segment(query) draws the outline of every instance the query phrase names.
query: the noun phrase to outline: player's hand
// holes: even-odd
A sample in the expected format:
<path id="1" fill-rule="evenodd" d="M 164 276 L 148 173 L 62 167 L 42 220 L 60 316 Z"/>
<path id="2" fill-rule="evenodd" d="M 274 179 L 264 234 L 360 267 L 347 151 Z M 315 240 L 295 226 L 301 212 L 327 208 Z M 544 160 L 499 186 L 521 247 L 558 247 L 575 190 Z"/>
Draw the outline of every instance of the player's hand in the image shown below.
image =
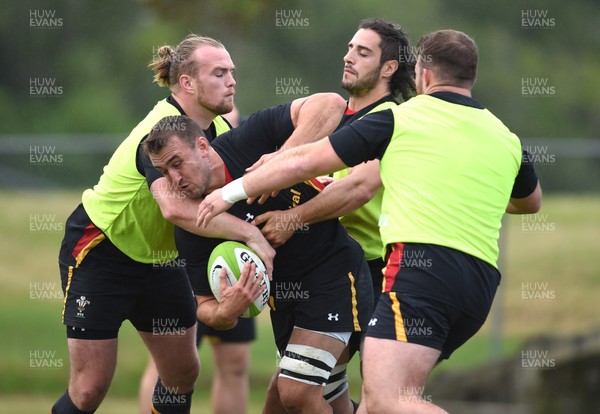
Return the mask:
<path id="1" fill-rule="evenodd" d="M 273 268 L 273 261 L 276 253 L 274 249 L 269 242 L 262 234 L 259 228 L 255 226 L 256 232 L 252 233 L 249 237 L 245 242 L 247 246 L 251 248 L 262 260 L 267 270 L 269 280 L 272 280 Z"/>
<path id="2" fill-rule="evenodd" d="M 222 196 L 222 189 L 217 189 L 205 197 L 198 207 L 197 220 L 196 225 L 199 227 L 206 227 L 211 220 L 216 216 L 230 208 L 232 204 L 224 200 Z"/>
<path id="3" fill-rule="evenodd" d="M 245 312 L 253 301 L 260 296 L 266 287 L 265 284 L 261 286 L 262 278 L 262 272 L 255 278 L 254 276 L 256 268 L 254 263 L 246 262 L 238 279 L 238 282 L 231 286 L 227 283 L 227 271 L 223 268 L 220 275 L 220 289 L 221 295 L 219 305 L 223 314 L 238 318 L 237 317 Z"/>
<path id="4" fill-rule="evenodd" d="M 258 200 L 258 204 L 261 205 L 265 203 L 269 197 L 275 197 L 279 194 L 279 190 L 277 190 L 270 193 L 261 195 L 259 199 Z M 256 197 L 251 197 L 247 199 L 247 204 L 252 204 L 255 200 L 256 202 Z"/>
<path id="5" fill-rule="evenodd" d="M 270 211 L 256 217 L 252 223 L 258 226 L 264 224 L 260 231 L 273 248 L 278 248 L 293 236 L 295 228 L 295 223 L 291 220 L 285 218 L 284 215 L 290 213 L 282 211 Z"/>
<path id="6" fill-rule="evenodd" d="M 330 176 L 321 176 L 316 178 L 322 185 L 326 187 L 328 185 L 336 181 L 336 179 Z"/>

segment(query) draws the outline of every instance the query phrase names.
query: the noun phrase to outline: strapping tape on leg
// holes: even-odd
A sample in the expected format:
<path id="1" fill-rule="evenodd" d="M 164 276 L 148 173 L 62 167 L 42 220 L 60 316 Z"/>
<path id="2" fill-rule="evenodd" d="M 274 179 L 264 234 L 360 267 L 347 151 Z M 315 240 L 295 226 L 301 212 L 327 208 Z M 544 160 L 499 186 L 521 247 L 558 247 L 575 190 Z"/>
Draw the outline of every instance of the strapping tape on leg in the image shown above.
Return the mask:
<path id="1" fill-rule="evenodd" d="M 330 403 L 335 400 L 343 393 L 348 389 L 347 375 L 346 372 L 347 364 L 341 364 L 336 366 L 335 366 L 330 375 L 324 389 L 323 395 L 327 402 Z"/>
<path id="2" fill-rule="evenodd" d="M 324 350 L 305 345 L 295 344 L 289 344 L 286 349 L 279 365 L 281 370 L 280 377 L 288 378 L 311 385 L 325 386 L 332 370 L 336 363 L 336 358 L 330 353 Z"/>

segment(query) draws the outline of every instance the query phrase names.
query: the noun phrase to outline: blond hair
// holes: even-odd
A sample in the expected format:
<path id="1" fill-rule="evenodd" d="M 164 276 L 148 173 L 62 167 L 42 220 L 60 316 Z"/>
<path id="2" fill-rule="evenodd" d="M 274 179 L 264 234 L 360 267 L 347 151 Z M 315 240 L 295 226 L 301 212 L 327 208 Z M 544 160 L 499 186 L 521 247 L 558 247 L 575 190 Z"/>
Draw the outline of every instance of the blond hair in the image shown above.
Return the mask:
<path id="1" fill-rule="evenodd" d="M 163 45 L 158 49 L 155 57 L 147 66 L 155 72 L 154 81 L 162 87 L 170 87 L 177 84 L 180 76 L 184 75 L 196 76 L 198 69 L 198 64 L 192 57 L 193 52 L 200 46 L 210 46 L 218 48 L 224 48 L 222 43 L 212 38 L 193 34 L 189 34 L 186 38 L 177 45 L 174 50 L 170 45 Z"/>

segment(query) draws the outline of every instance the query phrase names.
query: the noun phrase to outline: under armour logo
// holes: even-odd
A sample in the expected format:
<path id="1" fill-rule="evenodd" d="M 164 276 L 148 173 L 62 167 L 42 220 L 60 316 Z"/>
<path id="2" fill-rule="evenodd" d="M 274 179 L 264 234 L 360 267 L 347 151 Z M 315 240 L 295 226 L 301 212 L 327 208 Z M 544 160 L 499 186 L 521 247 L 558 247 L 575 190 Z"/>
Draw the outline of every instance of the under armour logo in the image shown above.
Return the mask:
<path id="1" fill-rule="evenodd" d="M 334 321 L 339 321 L 339 313 L 336 313 L 335 315 L 331 313 L 328 313 L 328 319 L 329 321 L 336 320 Z"/>
<path id="2" fill-rule="evenodd" d="M 250 213 L 247 213 L 246 216 L 246 221 L 248 222 L 252 222 L 250 221 L 254 220 L 254 218 L 255 216 Z"/>
<path id="3" fill-rule="evenodd" d="M 375 326 L 377 322 L 377 318 L 373 318 L 372 320 L 371 318 L 368 324 L 368 326 Z"/>

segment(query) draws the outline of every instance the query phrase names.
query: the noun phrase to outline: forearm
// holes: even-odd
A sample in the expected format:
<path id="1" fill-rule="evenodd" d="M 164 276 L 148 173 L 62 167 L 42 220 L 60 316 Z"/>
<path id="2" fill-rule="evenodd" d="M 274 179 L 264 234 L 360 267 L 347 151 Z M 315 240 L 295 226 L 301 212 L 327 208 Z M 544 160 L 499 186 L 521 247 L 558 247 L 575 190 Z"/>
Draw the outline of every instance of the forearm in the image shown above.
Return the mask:
<path id="1" fill-rule="evenodd" d="M 229 314 L 223 312 L 223 308 L 214 297 L 206 296 L 196 296 L 198 304 L 197 313 L 197 318 L 206 325 L 219 330 L 223 330 L 230 329 L 236 326 L 238 319 L 237 315 Z"/>
<path id="2" fill-rule="evenodd" d="M 206 197 L 198 210 L 197 223 L 201 226 L 206 226 L 214 217 L 227 210 L 235 202 L 268 193 L 288 187 L 296 183 L 342 169 L 346 167 L 341 159 L 337 155 L 327 137 L 314 143 L 305 145 L 280 153 L 272 159 L 244 176 L 229 183 L 224 187 L 213 192 Z"/>
<path id="3" fill-rule="evenodd" d="M 316 197 L 294 208 L 293 211 L 302 223 L 312 224 L 340 217 L 350 213 L 361 207 L 369 201 L 374 195 L 379 187 L 376 185 L 370 188 L 366 188 L 360 184 L 350 175 L 344 178 L 337 180 L 326 186 L 322 192 Z"/>
<path id="4" fill-rule="evenodd" d="M 346 167 L 336 154 L 326 138 L 313 143 L 293 148 L 279 154 L 268 162 L 243 177 L 243 188 L 248 196 L 254 197 L 290 186 L 299 182 L 322 175 L 328 174 Z"/>
<path id="5" fill-rule="evenodd" d="M 218 238 L 246 242 L 257 237 L 257 233 L 261 233 L 253 225 L 229 214 L 224 214 L 218 217 L 207 226 L 201 228 L 196 225 L 196 218 L 199 204 L 201 200 L 195 200 L 187 197 L 179 192 L 172 190 L 165 178 L 160 178 L 153 183 L 151 188 L 153 195 L 159 206 L 164 217 L 173 224 L 191 233 L 205 237 Z"/>
<path id="6" fill-rule="evenodd" d="M 196 225 L 196 218 L 199 202 L 191 199 L 191 203 L 183 203 L 179 206 L 181 214 L 172 216 L 170 220 L 173 224 L 189 232 L 203 237 L 214 238 L 247 242 L 255 237 L 258 232 L 255 226 L 228 213 L 222 214 L 207 226 L 201 228 Z"/>

